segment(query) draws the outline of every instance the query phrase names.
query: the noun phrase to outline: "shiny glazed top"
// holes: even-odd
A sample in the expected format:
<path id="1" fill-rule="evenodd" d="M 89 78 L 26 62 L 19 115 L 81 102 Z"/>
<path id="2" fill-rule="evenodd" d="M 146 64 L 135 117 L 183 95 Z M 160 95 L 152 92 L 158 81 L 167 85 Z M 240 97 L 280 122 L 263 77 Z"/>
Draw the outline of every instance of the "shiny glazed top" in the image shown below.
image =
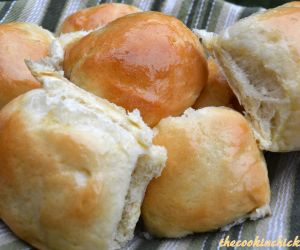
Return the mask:
<path id="1" fill-rule="evenodd" d="M 144 119 L 148 125 L 153 126 L 161 119 L 168 116 L 181 114 L 185 109 L 193 105 L 200 93 L 207 80 L 207 65 L 202 48 L 198 40 L 190 30 L 176 18 L 155 12 L 143 12 L 119 18 L 102 29 L 94 32 L 67 47 L 65 54 L 64 69 L 67 77 L 81 87 L 118 105 L 122 106 L 128 110 L 139 109 Z"/>

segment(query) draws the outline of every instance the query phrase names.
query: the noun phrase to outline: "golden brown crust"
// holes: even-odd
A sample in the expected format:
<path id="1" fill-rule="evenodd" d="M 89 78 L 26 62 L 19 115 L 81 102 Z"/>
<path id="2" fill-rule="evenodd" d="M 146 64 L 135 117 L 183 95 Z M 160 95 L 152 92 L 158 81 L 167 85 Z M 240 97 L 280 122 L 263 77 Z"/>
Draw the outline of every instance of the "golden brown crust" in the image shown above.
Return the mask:
<path id="1" fill-rule="evenodd" d="M 210 106 L 224 106 L 233 108 L 237 110 L 241 110 L 241 106 L 240 106 L 236 97 L 233 92 L 229 86 L 227 81 L 225 77 L 219 69 L 217 65 L 213 59 L 209 57 L 208 62 L 208 81 L 200 95 L 193 106 L 193 107 L 197 109 Z"/>
<path id="2" fill-rule="evenodd" d="M 154 143 L 166 147 L 168 154 L 167 164 L 160 177 L 152 180 L 147 189 L 142 208 L 142 215 L 145 224 L 150 233 L 160 237 L 181 237 L 194 232 L 205 232 L 218 229 L 238 219 L 257 208 L 269 203 L 270 193 L 267 171 L 264 158 L 257 146 L 248 124 L 241 114 L 229 109 L 209 107 L 187 113 L 184 117 L 176 118 L 168 118 L 161 121 L 156 128 L 157 134 L 154 139 Z"/>
<path id="3" fill-rule="evenodd" d="M 41 87 L 38 82 L 31 74 L 24 63 L 24 59 L 38 60 L 47 55 L 49 46 L 52 39 L 51 34 L 47 31 L 33 24 L 25 23 L 8 23 L 0 25 L 0 103 L 0 108 L 2 107 L 15 97 L 31 89 Z"/>
<path id="4" fill-rule="evenodd" d="M 146 123 L 151 126 L 155 125 L 160 119 L 172 115 L 179 115 L 187 108 L 193 105 L 195 101 L 207 80 L 207 65 L 201 45 L 193 33 L 176 18 L 155 12 L 145 12 L 131 15 L 120 18 L 98 31 L 93 32 L 66 49 L 64 65 L 66 76 L 79 86 L 111 101 L 129 110 L 139 109 Z"/>
<path id="5" fill-rule="evenodd" d="M 130 5 L 117 3 L 105 3 L 107 4 L 102 4 L 81 10 L 76 12 L 65 19 L 60 29 L 60 33 L 65 33 L 78 31 L 85 30 L 92 30 L 106 25 L 110 22 L 118 18 L 123 16 L 142 11 L 138 8 Z"/>
<path id="6" fill-rule="evenodd" d="M 50 244 L 46 242 L 40 243 L 44 240 L 39 231 L 39 227 L 43 227 L 45 231 L 49 230 L 50 232 L 58 227 L 64 235 L 64 237 L 68 237 L 67 233 L 72 231 L 74 225 L 84 228 L 92 226 L 94 217 L 99 216 L 99 208 L 101 204 L 101 200 L 105 198 L 101 193 L 101 185 L 94 180 L 90 179 L 84 187 L 78 188 L 74 177 L 71 175 L 62 174 L 61 167 L 69 163 L 63 161 L 68 159 L 68 155 L 57 155 L 58 158 L 63 157 L 58 161 L 53 161 L 53 157 L 59 149 L 65 152 L 69 149 L 76 158 L 76 162 L 87 163 L 88 149 L 84 152 L 84 147 L 78 143 L 78 137 L 72 138 L 68 133 L 64 134 L 58 133 L 56 139 L 54 134 L 45 134 L 45 140 L 39 138 L 28 131 L 29 125 L 24 123 L 24 119 L 17 113 L 9 117 L 8 121 L 4 122 L 3 116 L 0 117 L 3 126 L 0 131 L 1 143 L 0 152 L 2 163 L 0 170 L 1 182 L 2 189 L 7 191 L 0 194 L 2 201 L 6 201 L 6 208 L 1 210 L 1 217 L 14 232 L 24 240 L 36 246 L 46 244 L 40 249 L 48 249 L 44 246 Z M 32 212 L 28 211 L 34 207 L 34 202 L 41 202 L 35 199 L 44 192 L 47 192 L 47 196 L 43 196 L 43 201 L 39 209 L 39 224 L 32 224 L 35 219 L 28 216 Z M 23 204 L 22 217 L 18 208 L 9 207 L 14 206 L 20 202 Z M 25 185 L 21 180 L 22 178 L 31 184 Z M 21 167 L 16 169 L 15 165 L 18 161 Z M 27 152 L 28 148 L 32 149 L 29 154 L 23 152 Z M 72 167 L 78 167 L 79 172 L 81 166 L 75 166 L 73 163 Z M 15 131 L 18 131 L 18 136 L 14 137 Z M 13 187 L 13 191 L 7 188 L 8 187 Z M 10 200 L 15 198 L 18 202 Z M 12 193 L 7 193 L 8 189 Z M 34 190 L 35 187 L 40 190 Z M 42 180 L 43 186 L 40 185 Z M 31 170 L 34 166 L 35 170 Z"/>

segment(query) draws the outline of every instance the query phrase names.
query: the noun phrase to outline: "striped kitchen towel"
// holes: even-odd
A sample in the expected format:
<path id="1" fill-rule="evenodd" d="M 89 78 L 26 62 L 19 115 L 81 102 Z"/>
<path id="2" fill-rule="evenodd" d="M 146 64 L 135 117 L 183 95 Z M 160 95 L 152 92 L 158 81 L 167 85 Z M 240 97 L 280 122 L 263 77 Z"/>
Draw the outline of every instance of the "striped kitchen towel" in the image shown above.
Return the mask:
<path id="1" fill-rule="evenodd" d="M 145 239 L 137 233 L 135 237 L 128 245 L 126 249 L 137 250 L 153 250 L 157 249 L 164 250 L 225 249 L 240 249 L 232 247 L 219 247 L 219 240 L 229 236 L 231 240 L 254 240 L 257 235 L 261 239 L 269 240 L 286 239 L 294 239 L 300 232 L 300 152 L 293 152 L 284 154 L 266 153 L 272 192 L 271 202 L 272 216 L 258 221 L 248 221 L 240 225 L 233 227 L 229 232 L 216 232 L 200 234 L 196 234 L 182 239 L 174 240 L 155 239 L 149 240 Z M 221 0 L 125 0 L 121 1 L 113 1 L 132 4 L 144 10 L 151 10 L 160 11 L 177 17 L 183 21 L 188 27 L 192 28 L 205 29 L 218 32 L 239 19 L 261 10 L 261 8 L 247 8 L 228 3 Z M 0 1 L 0 23 L 15 21 L 20 21 L 37 23 L 45 28 L 55 32 L 66 16 L 82 8 L 91 6 L 108 1 L 86 0 L 18 0 L 16 1 Z M 0 222 L 0 250 L 9 250 L 30 249 L 32 248 L 16 238 L 3 223 Z M 285 249 L 284 247 L 272 248 L 275 249 Z"/>

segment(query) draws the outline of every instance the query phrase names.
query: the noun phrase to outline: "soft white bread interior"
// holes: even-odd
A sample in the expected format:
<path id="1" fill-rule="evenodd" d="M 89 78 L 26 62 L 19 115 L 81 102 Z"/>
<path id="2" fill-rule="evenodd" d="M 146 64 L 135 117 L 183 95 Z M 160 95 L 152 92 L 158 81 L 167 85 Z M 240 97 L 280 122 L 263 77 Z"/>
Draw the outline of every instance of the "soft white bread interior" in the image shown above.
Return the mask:
<path id="1" fill-rule="evenodd" d="M 96 29 L 95 30 L 85 31 L 80 31 L 74 32 L 63 34 L 60 35 L 57 39 L 60 43 L 63 48 L 64 48 L 70 44 L 79 40 L 90 33 L 91 32 L 95 31 Z"/>
<path id="2" fill-rule="evenodd" d="M 142 120 L 138 112 L 127 113 L 121 108 L 103 99 L 93 96 L 64 79 L 50 64 L 27 62 L 33 74 L 43 85 L 42 89 L 33 90 L 17 98 L 7 105 L 0 113 L 0 200 L 0 217 L 18 236 L 39 249 L 59 250 L 118 249 L 133 237 L 133 232 L 140 213 L 141 204 L 147 184 L 153 177 L 159 175 L 166 159 L 166 151 L 161 147 L 152 145 L 152 131 Z"/>
<path id="3" fill-rule="evenodd" d="M 214 107 L 209 107 L 196 110 L 189 109 L 180 117 L 172 117 L 164 119 L 155 127 L 156 133 L 153 142 L 166 148 L 168 153 L 167 163 L 160 177 L 151 181 L 147 189 L 142 208 L 142 217 L 147 230 L 152 234 L 159 237 L 182 237 L 197 232 L 204 232 L 216 230 L 220 228 L 227 230 L 231 226 L 243 222 L 246 218 L 257 219 L 265 216 L 270 213 L 269 203 L 270 199 L 270 190 L 266 165 L 263 155 L 258 148 L 251 129 L 243 116 L 239 113 L 228 108 Z"/>
<path id="4" fill-rule="evenodd" d="M 300 12 L 299 3 L 296 2 L 287 4 L 271 10 L 251 16 L 241 20 L 225 30 L 218 35 L 201 31 L 195 31 L 202 40 L 204 44 L 211 52 L 222 68 L 232 89 L 239 99 L 245 110 L 246 117 L 250 122 L 256 137 L 259 141 L 262 149 L 273 151 L 292 151 L 300 149 L 300 38 Z"/>

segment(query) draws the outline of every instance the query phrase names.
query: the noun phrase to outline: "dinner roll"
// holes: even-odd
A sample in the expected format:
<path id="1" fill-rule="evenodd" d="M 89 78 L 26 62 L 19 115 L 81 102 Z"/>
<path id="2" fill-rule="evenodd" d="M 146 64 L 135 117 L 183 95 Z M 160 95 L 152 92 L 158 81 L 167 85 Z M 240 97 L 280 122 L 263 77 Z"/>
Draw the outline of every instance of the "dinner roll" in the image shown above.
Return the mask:
<path id="1" fill-rule="evenodd" d="M 218 67 L 213 59 L 209 57 L 208 62 L 208 81 L 200 95 L 196 101 L 193 107 L 197 109 L 210 106 L 224 106 L 233 108 L 241 111 L 241 106 L 240 106 L 236 97 L 233 92 L 229 86 L 227 81 L 225 77 Z"/>
<path id="2" fill-rule="evenodd" d="M 167 149 L 168 157 L 167 164 L 160 177 L 151 181 L 147 189 L 142 208 L 142 215 L 147 231 L 158 237 L 182 237 L 192 233 L 212 231 L 230 224 L 226 229 L 235 224 L 243 222 L 246 218 L 255 219 L 262 217 L 269 213 L 270 190 L 266 165 L 264 158 L 257 146 L 251 130 L 247 122 L 241 114 L 228 108 L 214 107 L 207 107 L 196 111 L 189 108 L 181 117 L 172 117 L 164 119 L 155 127 L 156 133 L 153 143 L 163 146 Z"/>
<path id="3" fill-rule="evenodd" d="M 47 56 L 49 45 L 53 38 L 51 33 L 34 24 L 28 23 L 15 22 L 13 23 L 0 24 L 0 102 L 0 109 L 10 101 L 19 95 L 29 90 L 40 87 L 39 83 L 31 74 L 24 62 L 24 59 L 28 59 L 37 60 L 43 57 Z"/>
<path id="4" fill-rule="evenodd" d="M 199 36 L 201 37 L 205 45 L 212 53 L 222 68 L 228 80 L 230 85 L 245 109 L 247 118 L 250 122 L 256 137 L 260 143 L 262 149 L 270 151 L 289 151 L 300 150 L 300 33 L 300 12 L 299 3 L 295 2 L 245 18 L 228 28 L 219 35 L 198 31 Z"/>
<path id="5" fill-rule="evenodd" d="M 130 5 L 118 3 L 108 3 L 104 4 L 100 4 L 89 8 L 82 9 L 67 17 L 62 24 L 60 30 L 61 33 L 65 33 L 78 31 L 85 30 L 92 30 L 106 25 L 110 22 L 118 18 L 123 16 L 142 11 L 138 8 Z"/>
<path id="6" fill-rule="evenodd" d="M 53 71 L 52 67 L 41 64 L 30 64 L 32 72 L 43 84 L 44 88 L 30 91 L 18 97 L 4 107 L 0 114 L 0 200 L 0 217 L 18 236 L 39 249 L 65 250 L 110 249 L 118 249 L 133 237 L 133 232 L 140 213 L 140 208 L 146 187 L 151 178 L 160 174 L 166 158 L 165 149 L 152 145 L 152 130 L 146 126 L 137 112 L 127 114 L 123 109 L 103 99 L 94 96 L 75 86 Z"/>
<path id="7" fill-rule="evenodd" d="M 65 75 L 75 84 L 128 110 L 139 109 L 144 120 L 148 125 L 153 126 L 163 118 L 172 115 L 179 115 L 187 108 L 193 105 L 207 80 L 207 65 L 202 47 L 195 35 L 178 19 L 158 12 L 142 12 L 119 18 L 106 26 L 102 29 L 95 31 L 66 47 L 64 62 Z"/>

